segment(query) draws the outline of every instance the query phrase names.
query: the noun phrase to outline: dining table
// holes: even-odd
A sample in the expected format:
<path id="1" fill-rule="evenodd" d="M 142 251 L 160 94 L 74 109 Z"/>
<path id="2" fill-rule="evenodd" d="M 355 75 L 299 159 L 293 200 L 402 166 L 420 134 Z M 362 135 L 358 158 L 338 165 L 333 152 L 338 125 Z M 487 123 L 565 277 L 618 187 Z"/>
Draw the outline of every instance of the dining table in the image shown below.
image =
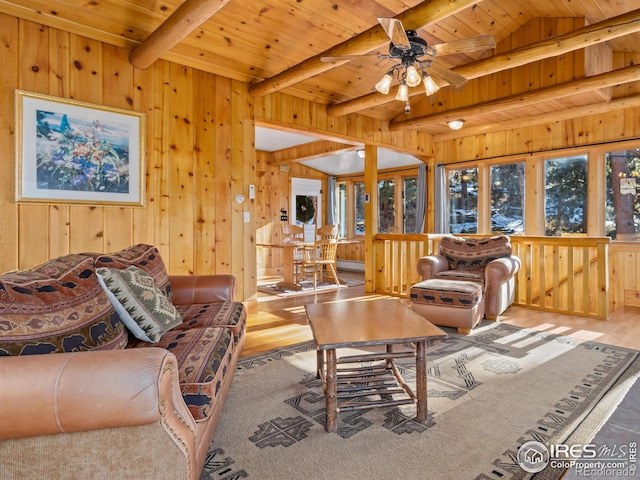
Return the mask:
<path id="1" fill-rule="evenodd" d="M 296 248 L 307 246 L 312 246 L 313 242 L 261 242 L 256 244 L 257 247 L 270 248 L 277 248 L 283 250 L 283 280 L 276 283 L 277 286 L 288 290 L 301 290 L 302 286 L 297 282 L 295 277 L 294 254 Z M 337 244 L 344 244 L 359 243 L 359 240 L 338 240 Z M 344 285 L 344 280 L 340 279 L 338 280 Z"/>
<path id="2" fill-rule="evenodd" d="M 296 242 L 281 242 L 277 243 L 257 243 L 257 247 L 270 248 L 278 248 L 283 250 L 283 280 L 275 284 L 279 287 L 290 290 L 299 290 L 303 287 L 296 281 L 295 277 L 294 254 L 295 249 L 307 245 L 313 245 L 312 243 Z"/>

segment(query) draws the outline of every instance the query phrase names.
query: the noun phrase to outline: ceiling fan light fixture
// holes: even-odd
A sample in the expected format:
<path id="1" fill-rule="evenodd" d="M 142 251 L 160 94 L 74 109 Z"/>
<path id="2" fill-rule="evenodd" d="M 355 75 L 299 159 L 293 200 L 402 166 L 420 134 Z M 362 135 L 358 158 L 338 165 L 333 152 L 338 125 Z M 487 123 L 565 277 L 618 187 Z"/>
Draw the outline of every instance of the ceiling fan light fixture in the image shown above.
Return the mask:
<path id="1" fill-rule="evenodd" d="M 457 130 L 461 129 L 465 121 L 463 119 L 460 119 L 456 120 L 452 120 L 448 122 L 447 122 L 449 127 L 453 130 Z"/>
<path id="2" fill-rule="evenodd" d="M 408 101 L 409 97 L 408 91 L 408 87 L 405 83 L 401 83 L 403 84 L 400 84 L 396 95 L 395 100 L 406 102 Z"/>
<path id="3" fill-rule="evenodd" d="M 386 73 L 375 85 L 375 89 L 380 93 L 385 95 L 389 93 L 391 84 L 393 79 L 393 77 L 390 73 Z"/>
<path id="4" fill-rule="evenodd" d="M 437 92 L 440 88 L 440 87 L 433 79 L 430 75 L 425 74 L 423 78 L 423 80 L 425 88 L 426 95 L 429 96 Z"/>
<path id="5" fill-rule="evenodd" d="M 415 87 L 419 85 L 421 81 L 420 75 L 414 65 L 409 65 L 406 69 L 406 75 L 405 77 L 406 85 L 410 87 Z"/>

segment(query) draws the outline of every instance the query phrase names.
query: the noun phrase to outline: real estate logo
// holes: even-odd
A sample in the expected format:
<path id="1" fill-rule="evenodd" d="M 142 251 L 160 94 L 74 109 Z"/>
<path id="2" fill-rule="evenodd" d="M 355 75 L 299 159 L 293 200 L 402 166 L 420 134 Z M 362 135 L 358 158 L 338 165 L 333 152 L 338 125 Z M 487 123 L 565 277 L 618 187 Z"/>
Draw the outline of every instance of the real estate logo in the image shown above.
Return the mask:
<path id="1" fill-rule="evenodd" d="M 521 446 L 518 451 L 517 458 L 518 463 L 523 470 L 529 473 L 536 473 L 541 471 L 548 465 L 550 457 L 549 451 L 545 445 L 537 441 L 528 441 Z"/>
<path id="2" fill-rule="evenodd" d="M 548 467 L 555 469 L 568 469 L 573 468 L 576 477 L 590 477 L 623 479 L 624 478 L 635 478 L 638 473 L 637 463 L 637 442 L 631 442 L 624 444 L 604 444 L 600 445 L 592 444 L 577 444 L 573 445 L 553 444 L 547 446 L 537 441 L 528 441 L 519 448 L 517 455 L 517 462 L 523 470 L 529 473 L 537 473 Z"/>

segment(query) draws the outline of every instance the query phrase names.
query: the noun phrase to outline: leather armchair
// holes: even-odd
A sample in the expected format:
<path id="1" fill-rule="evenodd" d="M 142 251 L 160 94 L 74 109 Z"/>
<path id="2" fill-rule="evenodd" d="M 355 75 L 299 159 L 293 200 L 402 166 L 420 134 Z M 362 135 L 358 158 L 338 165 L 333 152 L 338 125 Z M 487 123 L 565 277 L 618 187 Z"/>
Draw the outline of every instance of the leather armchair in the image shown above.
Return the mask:
<path id="1" fill-rule="evenodd" d="M 521 262 L 519 258 L 512 254 L 510 239 L 506 236 L 498 236 L 483 238 L 470 238 L 447 236 L 441 240 L 439 254 L 422 257 L 417 263 L 417 270 L 423 280 L 436 278 L 443 279 L 474 281 L 482 284 L 485 306 L 485 318 L 495 320 L 513 303 L 515 294 L 515 277 L 521 266 Z"/>

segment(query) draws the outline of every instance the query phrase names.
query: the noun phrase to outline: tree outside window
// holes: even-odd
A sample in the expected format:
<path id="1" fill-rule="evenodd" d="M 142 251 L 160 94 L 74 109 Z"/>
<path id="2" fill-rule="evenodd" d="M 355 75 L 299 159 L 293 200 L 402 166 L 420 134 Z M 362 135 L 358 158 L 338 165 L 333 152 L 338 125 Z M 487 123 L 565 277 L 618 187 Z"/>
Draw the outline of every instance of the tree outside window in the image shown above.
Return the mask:
<path id="1" fill-rule="evenodd" d="M 559 236 L 563 234 L 578 234 L 587 232 L 587 155 L 550 159 L 545 161 L 545 235 L 550 236 Z"/>
<path id="2" fill-rule="evenodd" d="M 491 196 L 491 232 L 501 233 L 509 235 L 524 233 L 524 211 L 525 189 L 525 163 L 495 165 L 490 168 Z"/>
<path id="3" fill-rule="evenodd" d="M 394 180 L 382 180 L 378 182 L 378 205 L 379 211 L 378 213 L 379 223 L 378 233 L 395 233 L 395 184 Z"/>
<path id="4" fill-rule="evenodd" d="M 356 222 L 355 229 L 355 235 L 365 235 L 365 187 L 364 182 L 358 182 L 354 184 L 355 208 L 355 218 Z"/>
<path id="5" fill-rule="evenodd" d="M 640 236 L 640 149 L 607 152 L 606 157 L 607 189 L 606 202 L 606 213 L 605 234 L 613 239 L 624 240 L 637 240 Z"/>
<path id="6" fill-rule="evenodd" d="M 468 168 L 466 169 L 452 170 L 448 172 L 449 196 L 449 216 L 450 232 L 455 234 L 466 233 L 477 233 L 478 225 L 478 168 Z"/>
<path id="7" fill-rule="evenodd" d="M 417 177 L 404 177 L 404 184 L 403 194 L 404 198 L 404 212 L 403 223 L 404 233 L 412 233 L 416 232 L 416 228 L 417 220 L 416 216 L 417 210 Z"/>

